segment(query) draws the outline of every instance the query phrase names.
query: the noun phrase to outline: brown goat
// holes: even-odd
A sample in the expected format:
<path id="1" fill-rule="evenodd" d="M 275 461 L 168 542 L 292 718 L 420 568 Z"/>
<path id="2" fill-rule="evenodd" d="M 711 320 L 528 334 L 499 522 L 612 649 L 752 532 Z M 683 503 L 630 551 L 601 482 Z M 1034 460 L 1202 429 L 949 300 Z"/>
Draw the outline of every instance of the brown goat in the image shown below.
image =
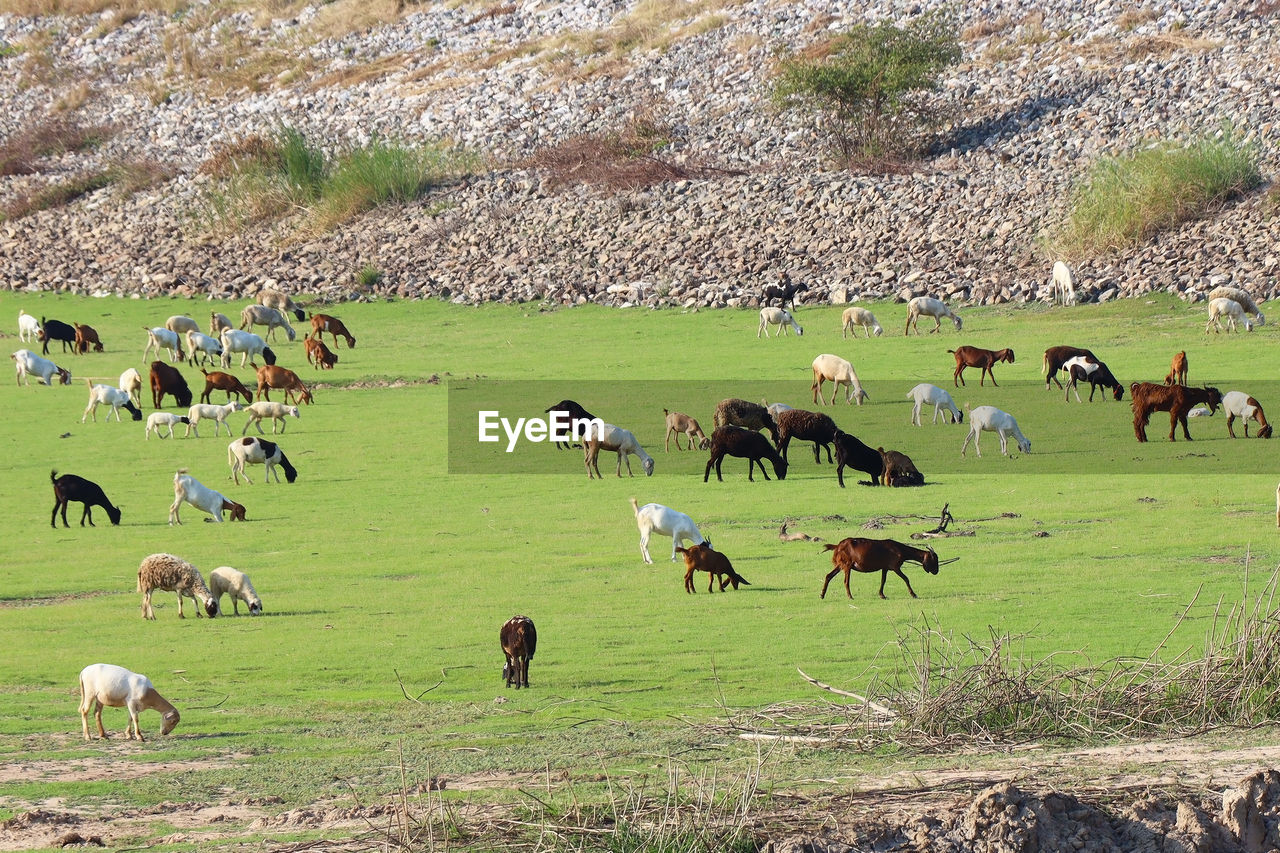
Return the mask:
<path id="1" fill-rule="evenodd" d="M 1043 355 L 1042 371 L 1045 377 L 1046 391 L 1050 386 L 1050 381 L 1055 382 L 1061 391 L 1064 387 L 1057 375 L 1063 368 L 1066 362 L 1075 357 L 1084 357 L 1096 362 L 1101 362 L 1090 350 L 1086 349 L 1068 346 L 1055 346 L 1047 349 Z"/>
<path id="2" fill-rule="evenodd" d="M 669 453 L 669 442 L 674 432 L 678 451 L 684 449 L 693 451 L 696 437 L 698 449 L 707 449 L 710 445 L 710 439 L 706 436 L 697 420 L 680 412 L 671 412 L 664 408 L 664 414 L 666 421 L 666 441 L 664 445 L 664 451 Z M 687 448 L 680 448 L 679 435 L 683 433 L 689 438 L 689 444 Z"/>
<path id="3" fill-rule="evenodd" d="M 1012 349 L 1006 348 L 996 351 L 989 350 L 968 346 L 962 346 L 954 350 L 947 351 L 954 354 L 956 364 L 953 380 L 956 387 L 964 385 L 963 372 L 966 367 L 981 367 L 980 386 L 984 384 L 985 376 L 991 374 L 993 381 L 993 387 L 997 384 L 991 369 L 995 363 L 1005 362 L 1014 363 L 1014 353 Z"/>
<path id="4" fill-rule="evenodd" d="M 1181 385 L 1161 385 L 1145 382 L 1132 384 L 1130 388 L 1132 397 L 1131 406 L 1134 413 L 1134 431 L 1139 442 L 1147 442 L 1146 429 L 1152 411 L 1170 411 L 1170 428 L 1169 439 L 1174 442 L 1177 425 L 1181 424 L 1186 440 L 1192 440 L 1188 430 L 1187 413 L 1197 404 L 1207 404 L 1214 413 L 1222 401 L 1222 394 L 1214 387 L 1197 388 Z"/>
<path id="5" fill-rule="evenodd" d="M 173 394 L 177 406 L 185 408 L 190 406 L 192 401 L 192 394 L 185 379 L 177 369 L 158 360 L 150 364 L 150 386 L 153 392 L 153 398 L 154 408 L 160 409 L 163 397 L 167 394 Z"/>
<path id="6" fill-rule="evenodd" d="M 75 340 L 74 351 L 81 353 L 87 353 L 90 345 L 92 344 L 95 352 L 103 352 L 104 348 L 100 340 L 97 332 L 92 327 L 85 325 L 73 322 L 75 330 Z"/>
<path id="7" fill-rule="evenodd" d="M 308 337 L 304 339 L 304 345 L 308 362 L 313 364 L 316 369 L 333 369 L 338 360 L 337 356 L 320 340 Z"/>
<path id="8" fill-rule="evenodd" d="M 908 578 L 901 570 L 902 565 L 908 561 L 920 563 L 927 573 L 936 575 L 939 571 L 939 558 L 932 549 L 921 549 L 889 539 L 883 540 L 860 538 L 846 538 L 834 545 L 830 544 L 824 545 L 824 550 L 832 551 L 832 560 L 834 567 L 826 576 L 820 598 L 824 598 L 831 579 L 842 571 L 847 595 L 851 600 L 850 583 L 850 572 L 873 573 L 880 570 L 882 577 L 878 596 L 885 600 L 884 587 L 888 573 L 892 571 L 904 580 L 912 597 L 917 598 Z"/>
<path id="9" fill-rule="evenodd" d="M 330 315 L 322 314 L 313 314 L 311 318 L 312 332 L 311 337 L 322 340 L 323 332 L 329 332 L 333 337 L 335 347 L 338 336 L 345 337 L 349 348 L 354 348 L 357 340 L 351 335 L 343 323 L 338 319 Z"/>
<path id="10" fill-rule="evenodd" d="M 200 403 L 211 403 L 210 395 L 213 390 L 223 390 L 226 394 L 227 401 L 230 401 L 232 394 L 239 394 L 244 396 L 246 405 L 253 402 L 253 394 L 240 380 L 231 374 L 217 371 L 210 373 L 201 368 L 201 371 L 205 378 L 205 388 L 200 398 Z"/>
<path id="11" fill-rule="evenodd" d="M 1172 358 L 1170 373 L 1166 376 L 1164 381 L 1166 385 L 1187 385 L 1188 381 L 1188 363 L 1185 351 L 1181 351 Z"/>
<path id="12" fill-rule="evenodd" d="M 527 616 L 517 615 L 508 620 L 500 629 L 500 643 L 506 659 L 503 669 L 503 676 L 507 687 L 529 687 L 528 672 L 529 664 L 536 651 L 537 635 L 533 621 Z"/>
<path id="13" fill-rule="evenodd" d="M 920 486 L 924 484 L 923 474 L 919 471 L 908 456 L 898 451 L 891 450 L 887 451 L 881 447 L 877 449 L 883 461 L 883 471 L 881 478 L 882 485 L 897 487 Z"/>
<path id="14" fill-rule="evenodd" d="M 720 579 L 720 591 L 724 592 L 731 583 L 736 591 L 740 585 L 751 585 L 747 580 L 736 573 L 727 557 L 705 544 L 696 544 L 688 548 L 676 547 L 675 551 L 683 555 L 686 566 L 686 572 L 684 580 L 685 588 L 688 593 L 695 593 L 693 575 L 695 571 L 706 571 L 709 576 L 708 593 L 713 592 L 716 578 Z"/>
<path id="15" fill-rule="evenodd" d="M 265 365 L 257 368 L 258 385 L 256 398 L 269 401 L 269 389 L 281 389 L 285 391 L 285 403 L 289 402 L 291 393 L 294 398 L 294 404 L 301 402 L 309 404 L 313 402 L 312 394 L 293 371 L 273 365 Z"/>

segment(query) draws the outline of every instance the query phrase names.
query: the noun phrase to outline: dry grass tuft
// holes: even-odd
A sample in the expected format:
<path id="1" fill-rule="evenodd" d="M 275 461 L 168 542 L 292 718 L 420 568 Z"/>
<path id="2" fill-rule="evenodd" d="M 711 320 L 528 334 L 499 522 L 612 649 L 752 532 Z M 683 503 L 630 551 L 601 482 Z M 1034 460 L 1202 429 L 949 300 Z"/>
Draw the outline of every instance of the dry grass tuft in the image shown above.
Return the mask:
<path id="1" fill-rule="evenodd" d="M 233 142 L 219 145 L 210 158 L 200 165 L 198 172 L 220 178 L 226 178 L 243 171 L 249 166 L 265 166 L 275 163 L 279 158 L 279 143 L 257 134 Z"/>
<path id="2" fill-rule="evenodd" d="M 472 26 L 482 21 L 510 14 L 516 11 L 518 7 L 515 4 L 493 5 L 464 22 L 463 26 L 468 27 Z"/>
<path id="3" fill-rule="evenodd" d="M 131 19 L 144 12 L 156 12 L 171 15 L 186 7 L 186 0 L 0 0 L 0 14 L 11 14 L 18 17 L 38 17 L 61 16 L 74 17 L 96 15 L 109 11 L 113 12 L 115 18 Z"/>
<path id="4" fill-rule="evenodd" d="M 1184 32 L 1164 32 L 1150 35 L 1132 36 L 1122 40 L 1095 38 L 1079 47 L 1076 53 L 1085 57 L 1106 62 L 1131 62 L 1150 57 L 1166 57 L 1183 52 L 1207 52 L 1218 49 L 1223 45 L 1219 42 Z"/>
<path id="5" fill-rule="evenodd" d="M 1129 9 L 1116 18 L 1116 26 L 1122 30 L 1127 31 L 1131 31 L 1146 22 L 1157 19 L 1161 16 L 1158 12 L 1152 9 Z"/>
<path id="6" fill-rule="evenodd" d="M 63 93 L 52 103 L 53 112 L 71 112 L 79 109 L 87 103 L 94 91 L 92 85 L 87 81 L 82 81 Z"/>
<path id="7" fill-rule="evenodd" d="M 31 174 L 38 171 L 37 163 L 41 158 L 94 148 L 98 146 L 115 133 L 115 129 L 109 126 L 86 126 L 61 118 L 53 118 L 17 132 L 0 146 L 0 175 L 12 175 Z"/>

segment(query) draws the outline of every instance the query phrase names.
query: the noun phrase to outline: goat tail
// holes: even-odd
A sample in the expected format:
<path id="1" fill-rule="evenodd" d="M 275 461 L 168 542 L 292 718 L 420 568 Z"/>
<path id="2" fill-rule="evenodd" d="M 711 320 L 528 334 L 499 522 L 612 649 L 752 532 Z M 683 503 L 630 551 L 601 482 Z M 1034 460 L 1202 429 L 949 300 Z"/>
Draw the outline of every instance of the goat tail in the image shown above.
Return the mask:
<path id="1" fill-rule="evenodd" d="M 838 545 L 830 543 L 826 543 L 828 544 L 824 544 L 823 549 L 825 551 L 834 551 Z"/>
<path id="2" fill-rule="evenodd" d="M 56 483 L 58 472 L 54 469 L 53 469 L 50 476 L 52 482 Z M 1280 502 L 1280 487 L 1277 491 L 1278 495 L 1278 502 Z"/>
<path id="3" fill-rule="evenodd" d="M 639 510 L 639 505 L 637 499 L 633 497 L 630 498 L 630 503 L 633 509 L 633 513 L 638 516 Z"/>

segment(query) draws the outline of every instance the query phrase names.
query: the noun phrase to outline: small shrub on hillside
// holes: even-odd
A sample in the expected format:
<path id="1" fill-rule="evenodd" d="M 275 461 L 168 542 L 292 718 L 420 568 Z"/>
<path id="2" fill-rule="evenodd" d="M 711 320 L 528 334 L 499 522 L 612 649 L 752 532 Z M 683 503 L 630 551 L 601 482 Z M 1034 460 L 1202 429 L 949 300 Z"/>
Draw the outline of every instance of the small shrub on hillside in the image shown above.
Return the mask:
<path id="1" fill-rule="evenodd" d="M 357 272 L 356 277 L 357 284 L 363 288 L 370 288 L 375 286 L 382 281 L 384 276 L 383 272 L 371 264 L 366 264 Z"/>
<path id="2" fill-rule="evenodd" d="M 115 129 L 109 126 L 85 126 L 63 118 L 52 118 L 14 133 L 0 147 L 0 176 L 31 174 L 38 171 L 36 163 L 41 158 L 97 148 L 114 134 Z"/>
<path id="3" fill-rule="evenodd" d="M 111 170 L 103 170 L 54 184 L 36 192 L 21 197 L 4 206 L 2 213 L 5 220 L 16 220 L 40 211 L 64 206 L 80 197 L 110 185 L 115 178 Z"/>

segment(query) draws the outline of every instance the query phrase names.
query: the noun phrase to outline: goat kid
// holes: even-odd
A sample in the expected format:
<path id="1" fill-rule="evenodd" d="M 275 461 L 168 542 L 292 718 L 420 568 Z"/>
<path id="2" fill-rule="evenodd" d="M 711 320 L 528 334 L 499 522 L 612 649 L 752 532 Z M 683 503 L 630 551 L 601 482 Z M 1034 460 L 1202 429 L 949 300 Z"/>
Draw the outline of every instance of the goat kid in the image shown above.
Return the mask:
<path id="1" fill-rule="evenodd" d="M 666 426 L 666 436 L 664 446 L 664 452 L 669 452 L 670 439 L 674 433 L 678 450 L 693 450 L 697 439 L 697 447 L 701 449 L 708 449 L 711 440 L 706 436 L 697 420 L 685 414 L 678 412 L 672 412 L 663 408 Z M 681 448 L 678 437 L 683 433 L 688 437 L 689 443 L 688 448 Z"/>
<path id="2" fill-rule="evenodd" d="M 695 594 L 693 575 L 695 571 L 706 571 L 709 576 L 708 593 L 713 592 L 716 579 L 720 580 L 720 591 L 724 592 L 731 583 L 736 591 L 740 585 L 751 585 L 746 579 L 736 573 L 727 557 L 723 554 L 712 549 L 707 545 L 693 545 L 688 548 L 677 547 L 676 551 L 684 556 L 686 567 L 684 582 L 686 593 Z"/>

